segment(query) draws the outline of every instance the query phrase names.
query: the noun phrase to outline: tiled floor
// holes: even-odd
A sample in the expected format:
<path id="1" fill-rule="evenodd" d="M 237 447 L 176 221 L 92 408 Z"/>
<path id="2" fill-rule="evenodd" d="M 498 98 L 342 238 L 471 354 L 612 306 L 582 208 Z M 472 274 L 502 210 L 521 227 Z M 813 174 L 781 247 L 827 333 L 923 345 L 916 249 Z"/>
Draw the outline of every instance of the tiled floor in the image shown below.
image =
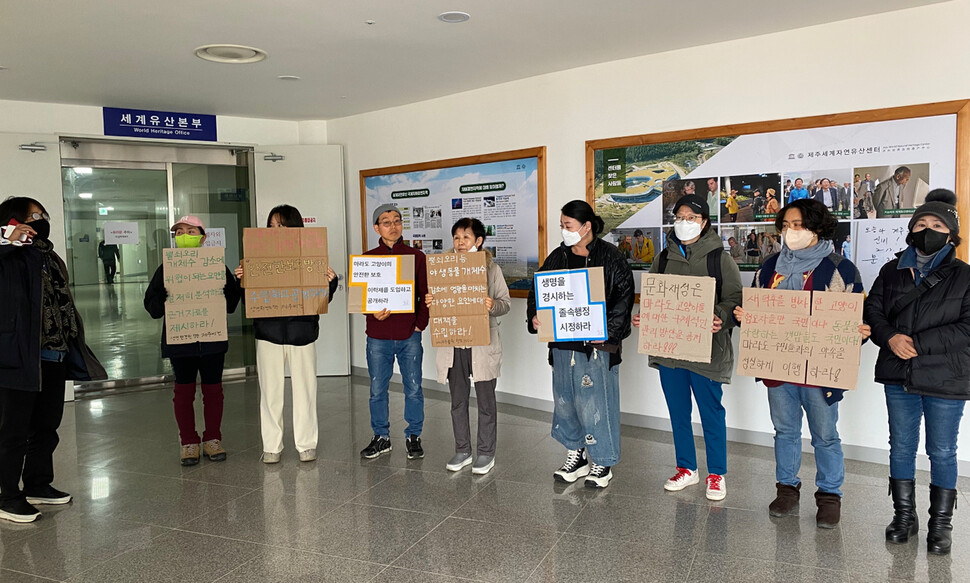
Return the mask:
<path id="1" fill-rule="evenodd" d="M 806 485 L 800 516 L 772 520 L 765 509 L 774 494 L 771 449 L 731 443 L 726 501 L 708 503 L 700 485 L 672 495 L 662 491 L 662 481 L 673 470 L 670 434 L 624 426 L 623 458 L 607 491 L 554 483 L 550 475 L 563 459 L 563 449 L 549 437 L 549 414 L 501 405 L 496 468 L 487 476 L 447 472 L 443 466 L 453 452 L 449 404 L 442 393 L 426 392 L 425 460 L 407 461 L 403 445 L 403 400 L 399 391 L 391 395 L 393 454 L 367 462 L 357 455 L 370 438 L 366 379 L 321 379 L 319 397 L 321 440 L 318 462 L 300 463 L 291 445 L 280 464 L 268 466 L 259 462 L 258 391 L 254 381 L 227 385 L 224 438 L 229 460 L 182 469 L 177 460 L 178 447 L 169 391 L 164 390 L 82 401 L 68 406 L 57 454 L 57 486 L 76 495 L 71 506 L 44 508 L 44 518 L 29 526 L 0 522 L 0 582 L 58 580 L 109 582 L 373 581 L 386 583 L 483 581 L 576 582 L 612 581 L 783 582 L 970 581 L 970 513 L 961 507 L 955 515 L 955 551 L 951 557 L 928 557 L 922 539 L 898 547 L 885 544 L 883 530 L 891 515 L 884 466 L 848 462 L 842 526 L 834 530 L 818 530 L 814 523 L 812 456 L 805 455 Z M 920 488 L 919 506 L 924 520 L 928 495 Z"/>

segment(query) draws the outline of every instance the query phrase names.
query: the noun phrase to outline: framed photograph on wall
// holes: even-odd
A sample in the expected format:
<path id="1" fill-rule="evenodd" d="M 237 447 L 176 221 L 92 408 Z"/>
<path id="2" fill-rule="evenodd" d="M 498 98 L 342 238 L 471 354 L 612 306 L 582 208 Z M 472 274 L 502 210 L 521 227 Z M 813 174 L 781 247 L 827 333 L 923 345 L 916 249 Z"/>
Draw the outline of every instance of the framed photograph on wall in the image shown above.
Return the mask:
<path id="1" fill-rule="evenodd" d="M 362 222 L 362 248 L 366 250 L 376 246 L 378 237 L 370 223 L 372 213 L 380 204 L 396 204 L 402 213 L 403 237 L 407 243 L 427 253 L 440 253 L 452 248 L 451 228 L 457 220 L 466 217 L 480 219 L 486 228 L 485 248 L 501 267 L 513 297 L 526 297 L 535 272 L 546 255 L 545 217 L 546 213 L 545 146 L 468 157 L 365 170 L 360 171 Z"/>

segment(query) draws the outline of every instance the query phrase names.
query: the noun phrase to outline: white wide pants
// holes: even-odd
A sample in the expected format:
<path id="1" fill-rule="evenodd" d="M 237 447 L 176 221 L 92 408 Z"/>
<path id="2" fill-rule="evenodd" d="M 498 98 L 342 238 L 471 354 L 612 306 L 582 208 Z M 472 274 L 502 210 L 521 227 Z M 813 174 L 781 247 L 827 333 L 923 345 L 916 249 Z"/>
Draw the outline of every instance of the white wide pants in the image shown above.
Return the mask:
<path id="1" fill-rule="evenodd" d="M 285 371 L 284 365 L 289 364 L 291 376 L 293 411 L 293 429 L 296 448 L 299 452 L 316 448 L 318 443 L 316 360 L 315 344 L 301 346 L 281 345 L 262 340 L 256 340 L 256 360 L 260 391 L 260 415 L 263 452 L 278 453 L 283 450 L 283 418 Z"/>

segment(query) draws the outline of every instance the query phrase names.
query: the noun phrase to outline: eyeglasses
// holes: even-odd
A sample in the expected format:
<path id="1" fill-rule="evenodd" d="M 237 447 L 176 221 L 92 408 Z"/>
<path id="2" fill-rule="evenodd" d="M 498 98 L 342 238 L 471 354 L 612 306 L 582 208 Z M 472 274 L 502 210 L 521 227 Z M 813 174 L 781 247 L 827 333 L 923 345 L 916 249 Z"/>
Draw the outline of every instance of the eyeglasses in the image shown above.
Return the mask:
<path id="1" fill-rule="evenodd" d="M 676 216 L 674 222 L 676 223 L 680 223 L 685 221 L 690 222 L 698 222 L 703 220 L 703 216 L 692 215 L 688 216 Z"/>
<path id="2" fill-rule="evenodd" d="M 398 219 L 393 221 L 383 221 L 379 223 L 381 227 L 386 228 L 397 227 L 402 225 L 403 223 L 401 219 Z"/>
<path id="3" fill-rule="evenodd" d="M 30 214 L 28 218 L 29 218 L 33 221 L 41 220 L 42 219 L 50 221 L 50 216 L 46 212 L 40 213 L 35 212 Z"/>

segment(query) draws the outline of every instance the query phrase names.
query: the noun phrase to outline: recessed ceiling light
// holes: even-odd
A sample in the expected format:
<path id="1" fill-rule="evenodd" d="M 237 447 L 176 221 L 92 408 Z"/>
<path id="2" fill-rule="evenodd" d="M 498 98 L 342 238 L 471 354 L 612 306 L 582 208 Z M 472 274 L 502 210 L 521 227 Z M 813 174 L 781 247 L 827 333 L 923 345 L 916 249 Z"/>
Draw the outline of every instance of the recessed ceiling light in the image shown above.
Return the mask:
<path id="1" fill-rule="evenodd" d="M 243 64 L 259 62 L 267 58 L 266 52 L 260 49 L 241 45 L 223 44 L 212 44 L 198 47 L 195 50 L 195 55 L 201 59 L 217 63 L 234 64 Z"/>
<path id="2" fill-rule="evenodd" d="M 373 20 L 367 19 L 369 20 L 365 20 L 365 24 L 370 25 L 374 25 L 375 23 L 375 21 Z"/>
<path id="3" fill-rule="evenodd" d="M 93 196 L 93 194 L 88 192 L 83 192 L 78 194 L 79 198 L 84 199 L 91 199 Z"/>
<path id="4" fill-rule="evenodd" d="M 447 11 L 438 15 L 438 19 L 446 23 L 461 23 L 469 20 L 471 16 L 467 13 L 458 11 Z"/>
<path id="5" fill-rule="evenodd" d="M 73 167 L 74 173 L 80 175 L 88 175 L 92 174 L 93 170 L 91 167 Z"/>
<path id="6" fill-rule="evenodd" d="M 276 78 L 279 80 L 288 81 L 297 81 L 301 80 L 301 77 L 293 75 L 280 75 Z"/>

